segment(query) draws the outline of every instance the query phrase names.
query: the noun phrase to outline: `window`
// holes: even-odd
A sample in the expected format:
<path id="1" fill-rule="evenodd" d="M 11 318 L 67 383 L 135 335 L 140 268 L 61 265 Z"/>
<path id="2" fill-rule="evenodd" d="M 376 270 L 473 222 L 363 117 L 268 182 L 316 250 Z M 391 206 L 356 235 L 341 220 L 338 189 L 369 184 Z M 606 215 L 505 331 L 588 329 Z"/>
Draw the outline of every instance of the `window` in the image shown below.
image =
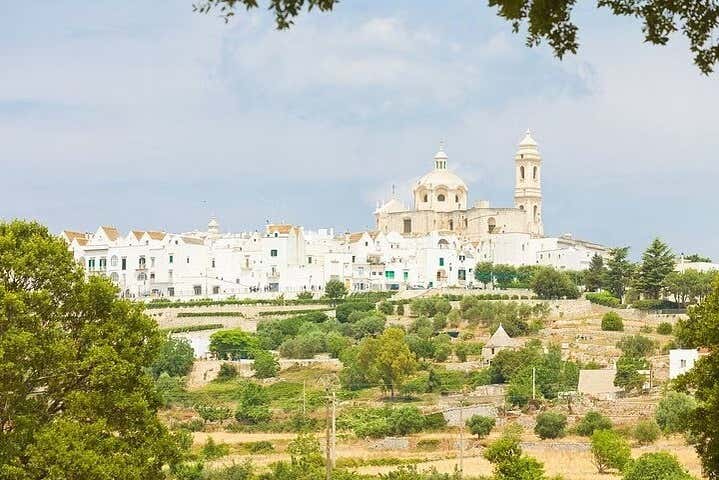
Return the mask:
<path id="1" fill-rule="evenodd" d="M 119 274 L 118 276 L 117 272 L 112 272 L 110 276 L 111 280 L 116 283 L 119 283 Z"/>
<path id="2" fill-rule="evenodd" d="M 460 261 L 464 261 L 466 260 L 466 256 L 462 255 L 459 255 L 459 259 Z"/>
<path id="3" fill-rule="evenodd" d="M 275 238 L 279 237 L 278 236 L 278 232 L 275 232 L 274 235 Z"/>
<path id="4" fill-rule="evenodd" d="M 270 256 L 273 257 L 277 257 L 278 255 L 278 251 L 276 249 L 272 249 L 271 251 L 270 249 Z"/>
<path id="5" fill-rule="evenodd" d="M 150 280 L 154 280 L 155 279 L 155 275 L 154 273 L 150 273 Z"/>
<path id="6" fill-rule="evenodd" d="M 213 294 L 219 294 L 220 292 L 220 287 L 218 286 L 213 286 Z"/>
<path id="7" fill-rule="evenodd" d="M 118 260 L 117 256 L 113 255 L 110 260 L 110 266 L 115 267 L 117 266 L 118 262 Z"/>
<path id="8" fill-rule="evenodd" d="M 537 221 L 538 212 L 538 208 L 537 205 L 534 205 L 533 210 L 533 221 Z"/>
<path id="9" fill-rule="evenodd" d="M 138 262 L 139 268 L 144 268 L 146 264 L 146 261 L 144 256 L 140 256 Z"/>
<path id="10" fill-rule="evenodd" d="M 150 263 L 151 267 L 155 267 L 155 257 L 150 257 Z"/>
<path id="11" fill-rule="evenodd" d="M 455 195 L 455 202 L 459 203 L 460 199 L 459 201 L 459 196 L 457 195 Z"/>
<path id="12" fill-rule="evenodd" d="M 127 265 L 127 261 L 126 257 L 122 257 L 121 262 L 121 270 L 126 270 Z"/>
<path id="13" fill-rule="evenodd" d="M 524 205 L 520 205 L 519 208 L 522 212 L 523 211 L 525 210 Z"/>
<path id="14" fill-rule="evenodd" d="M 364 246 L 367 247 L 368 246 L 368 242 L 364 242 Z"/>
<path id="15" fill-rule="evenodd" d="M 445 258 L 441 257 L 439 259 L 439 266 L 444 266 L 444 259 Z"/>
<path id="16" fill-rule="evenodd" d="M 533 179 L 536 179 L 537 177 L 538 170 L 536 166 L 534 167 L 533 168 Z"/>
<path id="17" fill-rule="evenodd" d="M 466 280 L 466 271 L 463 269 L 459 269 L 458 272 L 458 279 L 461 280 Z"/>
<path id="18" fill-rule="evenodd" d="M 168 296 L 172 297 L 176 294 L 175 293 L 174 287 L 169 287 L 168 290 Z"/>
<path id="19" fill-rule="evenodd" d="M 101 257 L 99 260 L 99 266 L 101 269 L 105 269 L 107 265 L 106 263 L 106 259 L 105 257 Z"/>
<path id="20" fill-rule="evenodd" d="M 394 279 L 395 277 L 395 272 L 393 271 L 386 271 L 385 273 L 385 277 L 388 279 Z"/>
<path id="21" fill-rule="evenodd" d="M 211 262 L 211 267 L 214 268 L 216 267 L 216 263 L 214 257 Z"/>
<path id="22" fill-rule="evenodd" d="M 351 258 L 352 263 L 355 263 L 356 257 L 353 255 Z"/>
<path id="23" fill-rule="evenodd" d="M 190 262 L 190 257 L 186 257 L 186 263 L 189 264 Z"/>
<path id="24" fill-rule="evenodd" d="M 445 196 L 444 194 L 440 194 L 437 196 L 437 200 L 440 202 L 444 202 L 445 200 Z"/>
<path id="25" fill-rule="evenodd" d="M 411 233 L 412 229 L 411 224 L 411 219 L 404 219 L 403 222 L 403 233 L 407 234 Z"/>
<path id="26" fill-rule="evenodd" d="M 90 258 L 87 262 L 87 267 L 90 271 L 91 270 L 95 268 L 95 260 L 94 258 Z"/>
<path id="27" fill-rule="evenodd" d="M 428 202 L 428 196 L 426 193 L 423 197 L 423 202 Z"/>
<path id="28" fill-rule="evenodd" d="M 687 364 L 687 363 L 686 359 L 681 359 L 680 362 L 680 368 L 686 368 Z"/>
<path id="29" fill-rule="evenodd" d="M 193 287 L 193 291 L 194 295 L 201 295 L 202 293 L 202 287 L 199 285 L 194 285 Z"/>
<path id="30" fill-rule="evenodd" d="M 137 280 L 140 281 L 145 281 L 146 279 L 147 278 L 145 273 L 144 272 L 140 272 L 137 277 Z"/>
<path id="31" fill-rule="evenodd" d="M 174 255 L 170 254 L 172 255 L 169 255 L 169 263 L 172 264 L 174 260 Z"/>
<path id="32" fill-rule="evenodd" d="M 450 230 L 454 230 L 454 225 L 453 220 L 450 219 L 449 222 L 449 228 Z"/>
<path id="33" fill-rule="evenodd" d="M 409 272 L 405 271 L 403 273 L 403 279 L 405 282 L 408 281 L 409 276 Z"/>
<path id="34" fill-rule="evenodd" d="M 520 168 L 520 179 L 523 180 L 525 179 L 525 168 L 526 167 L 522 166 Z"/>
<path id="35" fill-rule="evenodd" d="M 308 264 L 312 264 L 312 260 L 313 260 L 311 256 L 308 256 L 307 258 L 307 262 Z"/>
<path id="36" fill-rule="evenodd" d="M 488 233 L 494 233 L 494 232 L 496 228 L 496 222 L 495 218 L 491 217 L 488 221 Z"/>

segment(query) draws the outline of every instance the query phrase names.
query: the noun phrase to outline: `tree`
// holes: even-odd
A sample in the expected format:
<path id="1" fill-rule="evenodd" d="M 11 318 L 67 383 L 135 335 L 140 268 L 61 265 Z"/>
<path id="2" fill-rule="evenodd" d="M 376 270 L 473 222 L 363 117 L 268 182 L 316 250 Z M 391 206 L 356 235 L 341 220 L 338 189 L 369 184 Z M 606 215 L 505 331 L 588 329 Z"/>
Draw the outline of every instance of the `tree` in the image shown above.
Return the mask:
<path id="1" fill-rule="evenodd" d="M 632 434 L 640 445 L 648 445 L 653 443 L 658 439 L 661 434 L 660 428 L 654 419 L 650 419 L 646 420 L 643 420 L 637 423 L 634 428 Z"/>
<path id="2" fill-rule="evenodd" d="M 167 337 L 162 343 L 157 357 L 150 368 L 154 377 L 157 378 L 160 374 L 164 372 L 171 376 L 186 376 L 190 371 L 194 361 L 194 351 L 188 339 L 180 338 Z"/>
<path id="3" fill-rule="evenodd" d="M 405 379 L 416 370 L 417 366 L 414 354 L 410 350 L 405 339 L 404 329 L 393 327 L 386 329 L 378 338 L 366 338 L 359 344 L 358 359 L 359 365 L 363 368 L 369 381 L 381 381 L 385 388 L 390 391 L 390 395 L 393 399 L 396 390 L 400 387 Z"/>
<path id="4" fill-rule="evenodd" d="M 583 436 L 591 436 L 596 430 L 611 430 L 613 426 L 612 421 L 597 411 L 590 411 L 582 418 L 575 428 L 576 433 Z"/>
<path id="5" fill-rule="evenodd" d="M 62 240 L 50 234 L 46 228 L 35 222 L 11 221 L 0 226 L 0 477 L 27 480 L 51 478 L 123 478 L 133 480 L 163 477 L 162 466 L 180 459 L 179 445 L 156 416 L 161 401 L 148 372 L 164 340 L 153 319 L 143 314 L 141 305 L 117 299 L 117 291 L 110 281 L 100 276 L 87 277 Z"/>
<path id="6" fill-rule="evenodd" d="M 482 283 L 485 288 L 492 282 L 493 274 L 493 266 L 491 262 L 479 262 L 475 267 L 474 275 L 476 280 L 481 283 Z"/>
<path id="7" fill-rule="evenodd" d="M 617 433 L 611 430 L 596 430 L 591 437 L 591 449 L 594 463 L 597 468 L 599 473 L 607 473 L 609 469 L 623 470 L 631 458 L 631 451 L 627 442 Z"/>
<path id="8" fill-rule="evenodd" d="M 513 432 L 505 432 L 503 436 L 488 446 L 482 454 L 489 462 L 493 464 L 494 480 L 544 480 L 544 473 L 543 464 L 534 459 L 523 454 L 520 444 L 519 436 Z"/>
<path id="9" fill-rule="evenodd" d="M 675 262 L 674 257 L 667 245 L 657 238 L 655 238 L 642 256 L 642 263 L 639 270 L 638 285 L 640 289 L 645 296 L 652 299 L 656 299 L 660 297 L 665 279 L 674 269 Z"/>
<path id="10" fill-rule="evenodd" d="M 616 372 L 614 381 L 614 385 L 623 388 L 625 392 L 630 393 L 635 390 L 640 391 L 643 387 L 647 377 L 638 370 L 645 370 L 649 368 L 648 362 L 643 358 L 631 357 L 624 355 L 618 359 L 616 366 Z"/>
<path id="11" fill-rule="evenodd" d="M 255 352 L 259 347 L 259 343 L 256 336 L 244 331 L 239 328 L 231 329 L 217 331 L 210 336 L 210 341 L 209 350 L 215 354 L 219 359 L 241 359 L 252 358 Z"/>
<path id="12" fill-rule="evenodd" d="M 685 262 L 696 263 L 711 263 L 712 259 L 708 257 L 700 255 L 695 253 L 696 254 L 691 254 L 684 257 Z"/>
<path id="13" fill-rule="evenodd" d="M 333 306 L 337 305 L 338 301 L 345 297 L 348 293 L 344 283 L 338 280 L 329 280 L 325 286 L 325 292 L 326 296 L 330 299 Z"/>
<path id="14" fill-rule="evenodd" d="M 655 417 L 658 424 L 664 433 L 668 434 L 685 432 L 689 426 L 692 417 L 698 405 L 694 397 L 681 392 L 669 391 L 662 398 L 659 402 L 655 413 Z"/>
<path id="15" fill-rule="evenodd" d="M 574 299 L 580 296 L 577 288 L 566 273 L 558 271 L 551 267 L 544 267 L 536 272 L 531 283 L 531 288 L 540 299 L 559 299 L 563 298 Z"/>
<path id="16" fill-rule="evenodd" d="M 606 286 L 609 291 L 617 298 L 622 299 L 634 273 L 634 266 L 627 259 L 629 247 L 621 247 L 610 250 L 610 257 L 607 263 Z"/>
<path id="17" fill-rule="evenodd" d="M 231 417 L 231 412 L 229 408 L 223 405 L 220 405 L 208 403 L 198 403 L 193 406 L 194 409 L 203 421 L 208 422 L 222 422 Z"/>
<path id="18" fill-rule="evenodd" d="M 247 382 L 242 385 L 239 392 L 237 408 L 235 412 L 235 418 L 238 422 L 252 424 L 262 423 L 268 421 L 271 417 L 271 413 L 269 409 L 269 398 L 266 391 L 262 386 L 252 382 Z"/>
<path id="19" fill-rule="evenodd" d="M 674 32 L 681 31 L 688 39 L 695 63 L 703 74 L 711 73 L 719 58 L 719 47 L 716 42 L 719 19 L 719 6 L 710 1 L 680 0 L 669 2 L 658 0 L 597 0 L 597 6 L 609 8 L 613 15 L 640 18 L 645 42 L 664 46 Z M 549 3 L 538 0 L 489 0 L 489 7 L 497 7 L 498 15 L 510 22 L 515 33 L 519 32 L 525 22 L 527 34 L 526 43 L 530 47 L 538 45 L 543 40 L 549 44 L 557 57 L 561 59 L 568 53 L 576 53 L 579 46 L 577 38 L 578 29 L 571 17 L 574 1 L 554 2 Z M 308 10 L 330 11 L 340 0 L 272 0 L 267 7 L 275 14 L 275 22 L 278 29 L 286 29 L 293 25 L 295 19 L 306 6 Z M 235 9 L 244 8 L 248 10 L 259 6 L 258 0 L 197 0 L 192 9 L 201 13 L 217 12 L 226 22 L 235 15 Z"/>
<path id="20" fill-rule="evenodd" d="M 656 348 L 656 342 L 649 338 L 639 334 L 631 336 L 625 336 L 617 343 L 617 347 L 621 350 L 625 356 L 635 358 L 647 357 L 653 354 Z"/>
<path id="21" fill-rule="evenodd" d="M 615 312 L 608 312 L 603 315 L 601 323 L 601 330 L 606 331 L 624 331 L 623 319 Z"/>
<path id="22" fill-rule="evenodd" d="M 256 350 L 254 357 L 254 374 L 256 378 L 271 378 L 277 376 L 280 370 L 279 360 L 270 352 L 266 350 Z"/>
<path id="23" fill-rule="evenodd" d="M 606 280 L 605 277 L 607 272 L 605 267 L 603 258 L 599 255 L 595 253 L 592 258 L 590 263 L 590 267 L 586 270 L 584 278 L 585 286 L 588 291 L 593 292 L 598 290 L 604 286 Z"/>
<path id="24" fill-rule="evenodd" d="M 537 417 L 534 431 L 541 439 L 556 438 L 564 435 L 567 422 L 567 417 L 563 414 L 556 412 L 549 411 L 540 413 Z"/>
<path id="25" fill-rule="evenodd" d="M 474 415 L 466 421 L 466 425 L 469 429 L 469 430 L 473 435 L 477 435 L 478 439 L 485 437 L 489 434 L 494 427 L 496 423 L 495 419 L 491 417 L 480 415 Z"/>
<path id="26" fill-rule="evenodd" d="M 511 265 L 499 264 L 493 266 L 493 270 L 492 274 L 495 282 L 500 288 L 505 289 L 509 287 L 514 281 L 516 277 L 516 268 Z"/>
<path id="27" fill-rule="evenodd" d="M 666 452 L 655 452 L 651 453 L 644 453 L 627 467 L 622 480 L 692 480 L 693 478 L 680 464 L 675 456 Z"/>

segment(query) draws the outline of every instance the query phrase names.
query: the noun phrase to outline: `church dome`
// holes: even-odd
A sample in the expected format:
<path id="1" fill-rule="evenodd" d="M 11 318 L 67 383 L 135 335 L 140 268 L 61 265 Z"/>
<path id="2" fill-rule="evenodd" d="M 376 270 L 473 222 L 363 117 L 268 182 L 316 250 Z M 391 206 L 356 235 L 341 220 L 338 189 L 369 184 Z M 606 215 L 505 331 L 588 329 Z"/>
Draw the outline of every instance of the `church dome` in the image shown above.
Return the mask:
<path id="1" fill-rule="evenodd" d="M 459 176 L 447 169 L 447 161 L 448 157 L 441 145 L 439 150 L 434 157 L 434 162 L 435 166 L 434 170 L 426 174 L 419 179 L 416 185 L 415 189 L 423 186 L 429 189 L 439 186 L 443 186 L 451 190 L 461 188 L 467 191 L 467 186 Z"/>

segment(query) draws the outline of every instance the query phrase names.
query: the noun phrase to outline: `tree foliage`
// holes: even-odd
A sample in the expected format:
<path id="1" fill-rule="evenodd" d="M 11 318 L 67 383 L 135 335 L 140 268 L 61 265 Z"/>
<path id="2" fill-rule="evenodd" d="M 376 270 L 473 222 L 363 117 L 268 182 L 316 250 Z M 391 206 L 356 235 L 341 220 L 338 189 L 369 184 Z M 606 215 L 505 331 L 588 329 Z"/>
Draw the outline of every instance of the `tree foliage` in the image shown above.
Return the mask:
<path id="1" fill-rule="evenodd" d="M 692 480 L 693 477 L 683 468 L 675 456 L 666 452 L 654 452 L 650 453 L 645 453 L 629 464 L 623 476 L 623 480 Z"/>
<path id="2" fill-rule="evenodd" d="M 255 377 L 262 379 L 276 377 L 280 370 L 280 366 L 278 361 L 274 354 L 266 350 L 257 350 L 254 356 L 254 371 Z"/>
<path id="3" fill-rule="evenodd" d="M 659 402 L 655 413 L 655 417 L 658 424 L 663 431 L 668 434 L 685 432 L 688 428 L 693 415 L 698 405 L 694 397 L 681 392 L 669 391 L 662 398 Z"/>
<path id="4" fill-rule="evenodd" d="M 540 299 L 559 299 L 563 298 L 574 299 L 579 296 L 579 292 L 576 286 L 565 272 L 561 272 L 549 267 L 543 267 L 536 272 L 531 281 L 531 287 Z"/>
<path id="5" fill-rule="evenodd" d="M 604 263 L 604 259 L 599 255 L 595 253 L 591 259 L 589 268 L 585 271 L 584 281 L 587 291 L 594 292 L 598 290 L 604 286 L 606 282 L 606 275 L 607 271 Z"/>
<path id="6" fill-rule="evenodd" d="M 215 354 L 221 359 L 240 359 L 253 358 L 254 353 L 259 347 L 259 342 L 256 336 L 239 328 L 233 329 L 221 330 L 214 333 L 210 336 L 210 341 L 209 350 Z"/>
<path id="7" fill-rule="evenodd" d="M 329 280 L 325 286 L 325 293 L 328 298 L 332 301 L 333 305 L 336 305 L 338 301 L 345 297 L 348 294 L 347 289 L 343 282 L 339 280 Z"/>
<path id="8" fill-rule="evenodd" d="M 179 460 L 178 445 L 155 415 L 161 401 L 147 372 L 157 354 L 163 339 L 154 321 L 142 313 L 141 306 L 117 299 L 115 286 L 98 275 L 86 279 L 83 269 L 74 260 L 65 243 L 37 223 L 13 221 L 0 224 L 0 390 L 0 478 L 25 480 L 51 478 L 121 478 L 132 479 L 161 478 L 163 465 Z"/>
<path id="9" fill-rule="evenodd" d="M 655 238 L 647 249 L 643 254 L 642 261 L 638 274 L 638 286 L 640 290 L 647 298 L 658 299 L 661 295 L 666 277 L 674 270 L 675 261 L 674 256 L 667 245 L 657 238 Z"/>
<path id="10" fill-rule="evenodd" d="M 377 338 L 365 338 L 359 345 L 354 360 L 349 356 L 344 358 L 351 362 L 353 361 L 357 364 L 349 367 L 357 369 L 356 374 L 363 380 L 369 383 L 381 383 L 385 389 L 390 391 L 390 395 L 394 397 L 395 391 L 402 386 L 405 379 L 416 370 L 417 366 L 416 360 L 405 339 L 405 332 L 402 328 L 393 327 L 387 329 Z"/>
<path id="11" fill-rule="evenodd" d="M 623 320 L 620 315 L 615 312 L 607 312 L 602 316 L 601 325 L 601 329 L 604 331 L 623 331 L 624 327 Z"/>
<path id="12" fill-rule="evenodd" d="M 622 299 L 634 273 L 634 265 L 627 259 L 628 255 L 629 247 L 614 248 L 610 252 L 610 257 L 607 262 L 606 287 L 616 298 Z"/>
<path id="13" fill-rule="evenodd" d="M 591 449 L 594 463 L 599 473 L 606 473 L 611 469 L 615 469 L 621 471 L 629 462 L 631 458 L 631 451 L 629 445 L 623 437 L 613 430 L 596 430 L 591 437 Z"/>
<path id="14" fill-rule="evenodd" d="M 168 337 L 162 343 L 157 357 L 150 367 L 153 375 L 156 378 L 164 372 L 171 376 L 184 376 L 188 374 L 192 368 L 194 360 L 194 351 L 188 339 L 182 338 L 178 338 Z"/>
<path id="15" fill-rule="evenodd" d="M 611 430 L 613 426 L 612 421 L 607 417 L 596 411 L 589 411 L 585 415 L 576 426 L 575 430 L 577 434 L 590 437 L 596 430 Z"/>
<path id="16" fill-rule="evenodd" d="M 488 435 L 494 427 L 496 422 L 494 418 L 486 416 L 480 415 L 474 415 L 466 421 L 466 425 L 469 429 L 469 430 L 473 435 L 477 435 L 478 439 L 480 439 Z"/>
<path id="17" fill-rule="evenodd" d="M 547 411 L 539 414 L 536 419 L 536 423 L 534 431 L 540 438 L 544 439 L 561 437 L 565 434 L 565 430 L 567 423 L 567 416 L 558 412 Z"/>

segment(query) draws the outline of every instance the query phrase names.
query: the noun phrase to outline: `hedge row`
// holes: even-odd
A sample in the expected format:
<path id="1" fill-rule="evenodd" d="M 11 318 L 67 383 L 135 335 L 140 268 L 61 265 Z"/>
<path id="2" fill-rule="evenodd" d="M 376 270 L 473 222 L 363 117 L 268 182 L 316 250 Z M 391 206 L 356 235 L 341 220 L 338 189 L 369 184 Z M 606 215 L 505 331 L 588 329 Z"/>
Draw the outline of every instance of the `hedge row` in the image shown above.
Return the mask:
<path id="1" fill-rule="evenodd" d="M 177 318 L 182 318 L 205 317 L 245 317 L 244 313 L 238 312 L 232 312 L 219 311 L 215 312 L 180 312 L 177 314 Z"/>
<path id="2" fill-rule="evenodd" d="M 586 299 L 593 303 L 609 307 L 617 308 L 621 308 L 621 300 L 613 296 L 608 292 L 599 292 L 595 293 L 586 293 Z"/>
<path id="3" fill-rule="evenodd" d="M 169 333 L 184 333 L 198 331 L 220 329 L 225 326 L 222 324 L 212 323 L 214 324 L 206 324 L 190 326 L 180 327 L 176 327 L 161 329 L 162 332 Z"/>
<path id="4" fill-rule="evenodd" d="M 276 310 L 259 312 L 259 316 L 264 316 L 289 315 L 293 315 L 309 313 L 314 312 L 323 312 L 333 310 L 335 309 L 330 307 L 328 308 L 306 309 L 280 310 Z"/>

